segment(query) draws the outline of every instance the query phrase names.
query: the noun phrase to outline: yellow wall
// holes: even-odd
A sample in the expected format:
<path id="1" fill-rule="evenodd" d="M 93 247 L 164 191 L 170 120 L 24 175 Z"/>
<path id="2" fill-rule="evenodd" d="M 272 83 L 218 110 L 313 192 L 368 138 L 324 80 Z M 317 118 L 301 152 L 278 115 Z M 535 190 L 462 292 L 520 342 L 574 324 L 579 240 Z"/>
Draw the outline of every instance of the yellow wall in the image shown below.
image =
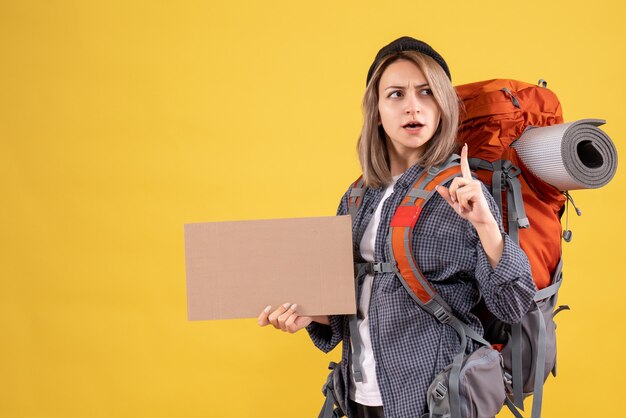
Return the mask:
<path id="1" fill-rule="evenodd" d="M 448 61 L 456 84 L 502 76 L 533 82 L 543 77 L 560 97 L 568 121 L 592 116 L 609 120 L 605 128 L 623 157 L 626 47 L 625 9 L 618 0 L 501 2 L 331 1 L 310 2 L 108 1 L 0 1 L 0 417 L 317 417 L 327 361 L 339 358 L 338 350 L 326 356 L 314 348 L 304 333 L 292 336 L 257 327 L 254 320 L 187 322 L 182 224 L 186 222 L 333 215 L 341 193 L 359 172 L 354 147 L 361 121 L 360 104 L 367 69 L 380 46 L 405 33 L 429 41 Z M 621 351 L 624 346 L 624 300 L 625 177 L 623 168 L 609 185 L 599 190 L 573 193 L 584 217 L 569 216 L 575 239 L 565 246 L 565 283 L 560 300 L 573 308 L 559 317 L 559 377 L 547 382 L 545 417 L 617 416 L 626 368 Z"/>

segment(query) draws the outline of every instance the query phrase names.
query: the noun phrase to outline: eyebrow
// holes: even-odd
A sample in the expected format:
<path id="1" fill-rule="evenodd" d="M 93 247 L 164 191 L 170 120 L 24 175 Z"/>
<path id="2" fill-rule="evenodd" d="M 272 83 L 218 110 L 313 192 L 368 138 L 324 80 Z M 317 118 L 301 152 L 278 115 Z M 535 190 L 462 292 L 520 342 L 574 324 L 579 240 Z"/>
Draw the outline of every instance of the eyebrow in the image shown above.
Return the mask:
<path id="1" fill-rule="evenodd" d="M 391 85 L 393 86 L 386 87 L 385 90 L 392 89 L 406 89 L 406 87 L 405 86 L 401 86 Z M 422 84 L 415 86 L 416 90 L 418 88 L 421 88 L 429 86 L 429 83 L 426 83 Z"/>

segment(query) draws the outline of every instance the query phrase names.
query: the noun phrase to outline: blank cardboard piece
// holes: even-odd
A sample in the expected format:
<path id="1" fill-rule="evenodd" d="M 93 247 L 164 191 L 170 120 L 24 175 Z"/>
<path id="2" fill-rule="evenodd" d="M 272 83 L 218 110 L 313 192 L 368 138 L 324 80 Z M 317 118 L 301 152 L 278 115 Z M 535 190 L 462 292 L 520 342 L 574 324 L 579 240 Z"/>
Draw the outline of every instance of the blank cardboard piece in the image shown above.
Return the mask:
<path id="1" fill-rule="evenodd" d="M 188 320 L 200 320 L 246 318 L 256 318 L 267 305 L 275 307 L 287 302 L 298 304 L 298 313 L 304 315 L 354 314 L 356 310 L 352 247 L 351 222 L 349 216 L 322 217 L 185 224 L 185 244 L 188 314 Z"/>

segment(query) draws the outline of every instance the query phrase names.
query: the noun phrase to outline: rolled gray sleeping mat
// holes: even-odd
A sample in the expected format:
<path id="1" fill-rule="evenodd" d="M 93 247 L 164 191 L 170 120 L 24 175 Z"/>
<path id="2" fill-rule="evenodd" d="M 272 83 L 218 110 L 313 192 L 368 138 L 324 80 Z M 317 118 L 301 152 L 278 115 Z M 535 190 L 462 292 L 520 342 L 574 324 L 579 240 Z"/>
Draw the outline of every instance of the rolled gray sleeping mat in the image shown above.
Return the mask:
<path id="1" fill-rule="evenodd" d="M 531 172 L 545 182 L 562 191 L 579 189 L 598 188 L 605 185 L 614 177 L 617 167 L 617 151 L 609 136 L 597 127 L 603 125 L 606 121 L 598 119 L 584 119 L 574 122 L 543 127 L 535 127 L 529 128 L 511 145 L 517 152 L 521 159 Z"/>

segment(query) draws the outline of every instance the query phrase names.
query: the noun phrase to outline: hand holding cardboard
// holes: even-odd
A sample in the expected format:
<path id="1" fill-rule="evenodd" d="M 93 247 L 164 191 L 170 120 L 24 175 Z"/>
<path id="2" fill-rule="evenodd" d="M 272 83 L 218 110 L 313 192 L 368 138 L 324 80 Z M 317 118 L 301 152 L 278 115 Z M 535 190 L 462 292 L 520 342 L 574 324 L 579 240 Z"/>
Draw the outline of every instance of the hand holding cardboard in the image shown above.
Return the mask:
<path id="1" fill-rule="evenodd" d="M 256 318 L 267 305 L 277 307 L 286 302 L 297 303 L 299 315 L 351 314 L 356 311 L 350 216 L 322 217 L 185 224 L 185 243 L 187 284 L 188 320 L 197 320 L 243 318 Z"/>

